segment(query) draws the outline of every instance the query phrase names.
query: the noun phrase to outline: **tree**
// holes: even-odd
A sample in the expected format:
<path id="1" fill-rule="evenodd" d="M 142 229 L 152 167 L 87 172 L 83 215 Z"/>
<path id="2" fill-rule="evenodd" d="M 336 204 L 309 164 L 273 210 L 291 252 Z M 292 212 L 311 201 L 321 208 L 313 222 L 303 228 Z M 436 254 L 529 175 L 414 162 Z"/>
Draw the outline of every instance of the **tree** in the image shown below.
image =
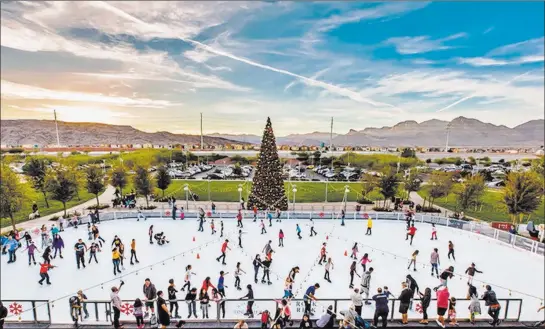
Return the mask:
<path id="1" fill-rule="evenodd" d="M 48 166 L 48 161 L 43 158 L 37 158 L 33 157 L 23 166 L 23 170 L 31 179 L 32 185 L 35 190 L 42 193 L 43 195 L 46 207 L 49 208 L 49 205 L 47 196 L 46 183 L 45 185 Z"/>
<path id="2" fill-rule="evenodd" d="M 362 175 L 362 196 L 364 200 L 369 200 L 368 198 L 368 194 L 372 192 L 374 189 L 378 187 L 378 183 L 379 181 L 378 177 L 367 173 L 366 173 Z"/>
<path id="3" fill-rule="evenodd" d="M 111 184 L 115 187 L 119 189 L 122 198 L 123 196 L 123 190 L 127 185 L 127 175 L 126 171 L 124 167 L 118 166 L 120 167 L 116 167 L 112 173 L 111 178 Z"/>
<path id="4" fill-rule="evenodd" d="M 511 217 L 513 223 L 522 222 L 523 215 L 529 215 L 537 209 L 542 201 L 541 196 L 542 186 L 538 175 L 534 172 L 529 171 L 527 172 L 512 172 L 507 175 L 506 185 L 504 191 L 504 202 Z"/>
<path id="5" fill-rule="evenodd" d="M 320 162 L 321 154 L 321 152 L 319 151 L 315 151 L 314 153 L 313 151 L 312 157 L 313 155 L 314 163 L 316 164 Z"/>
<path id="6" fill-rule="evenodd" d="M 287 210 L 288 206 L 288 201 L 286 197 L 282 175 L 282 167 L 278 155 L 275 138 L 270 118 L 267 118 L 267 120 L 262 139 L 260 152 L 258 158 L 256 171 L 253 180 L 252 191 L 249 196 L 247 205 L 249 209 L 255 205 L 259 209 L 271 209 L 278 208 L 282 210 Z"/>
<path id="7" fill-rule="evenodd" d="M 60 201 L 63 205 L 64 212 L 64 216 L 67 216 L 66 209 L 66 203 L 74 198 L 77 192 L 78 186 L 77 182 L 73 174 L 65 167 L 58 167 L 53 170 L 51 175 L 49 175 L 46 184 L 48 190 L 53 200 Z"/>
<path id="8" fill-rule="evenodd" d="M 386 207 L 386 200 L 390 199 L 396 195 L 397 188 L 399 183 L 398 178 L 394 170 L 389 170 L 383 173 L 383 175 L 379 178 L 378 185 L 380 192 L 384 198 L 384 207 Z"/>
<path id="9" fill-rule="evenodd" d="M 105 185 L 105 179 L 101 169 L 96 166 L 89 166 L 86 171 L 86 187 L 88 192 L 95 195 L 97 203 L 97 210 L 99 206 L 99 200 L 98 195 L 104 191 Z"/>
<path id="10" fill-rule="evenodd" d="M 157 169 L 156 176 L 156 184 L 159 189 L 162 190 L 162 195 L 164 198 L 165 192 L 165 191 L 169 186 L 171 183 L 171 177 L 168 173 L 166 166 L 162 165 Z"/>
<path id="11" fill-rule="evenodd" d="M 134 186 L 137 193 L 144 196 L 146 200 L 146 204 L 149 209 L 149 202 L 148 197 L 153 191 L 152 180 L 147 169 L 143 167 L 137 167 L 135 177 L 134 175 L 133 182 Z"/>
<path id="12" fill-rule="evenodd" d="M 298 154 L 297 152 L 296 159 L 299 161 L 303 162 L 307 162 L 310 156 L 311 155 L 307 152 L 299 152 Z"/>
<path id="13" fill-rule="evenodd" d="M 405 177 L 404 185 L 403 187 L 406 192 L 407 190 L 407 199 L 410 199 L 410 194 L 411 192 L 415 192 L 419 190 L 421 185 L 421 180 L 412 170 L 406 178 Z"/>
<path id="14" fill-rule="evenodd" d="M 14 215 L 23 208 L 23 204 L 27 198 L 27 190 L 24 185 L 20 182 L 19 177 L 6 165 L 1 164 L 0 181 L 0 218 L 10 218 L 13 230 L 16 230 Z"/>
<path id="15" fill-rule="evenodd" d="M 234 175 L 239 177 L 242 176 L 242 169 L 240 163 L 237 162 L 234 167 L 233 169 L 233 173 Z"/>
<path id="16" fill-rule="evenodd" d="M 453 183 L 452 178 L 452 173 L 434 171 L 431 175 L 429 182 L 430 187 L 429 192 L 429 199 L 430 205 L 433 205 L 433 201 L 438 198 L 447 196 L 450 192 L 452 188 Z"/>
<path id="17" fill-rule="evenodd" d="M 429 164 L 433 161 L 429 158 L 428 159 L 427 158 L 425 162 L 428 164 Z"/>
<path id="18" fill-rule="evenodd" d="M 457 210 L 465 211 L 471 207 L 476 206 L 479 202 L 485 191 L 484 177 L 480 175 L 474 175 L 467 179 L 455 192 L 457 199 Z"/>

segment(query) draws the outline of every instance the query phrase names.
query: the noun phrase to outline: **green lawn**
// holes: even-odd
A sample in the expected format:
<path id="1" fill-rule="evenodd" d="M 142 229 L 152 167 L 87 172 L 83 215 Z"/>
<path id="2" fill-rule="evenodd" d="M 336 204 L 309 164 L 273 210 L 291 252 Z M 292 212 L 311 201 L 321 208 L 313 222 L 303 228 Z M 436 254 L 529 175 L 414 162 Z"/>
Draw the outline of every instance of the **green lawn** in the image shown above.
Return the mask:
<path id="1" fill-rule="evenodd" d="M 35 200 L 39 208 L 40 215 L 44 216 L 64 210 L 61 202 L 52 200 L 48 200 L 50 208 L 46 208 L 45 202 L 41 193 L 38 193 L 33 189 L 29 187 L 28 200 L 21 211 L 17 213 L 15 217 L 16 223 L 20 223 L 28 220 L 28 216 L 32 211 L 32 204 Z M 95 195 L 87 192 L 85 188 L 79 189 L 79 199 L 75 197 L 67 203 L 67 209 L 76 206 L 89 200 L 95 198 Z M 11 220 L 8 218 L 0 218 L 0 227 L 3 228 L 11 225 Z"/>
<path id="2" fill-rule="evenodd" d="M 252 183 L 245 181 L 217 181 L 195 180 L 173 180 L 169 188 L 165 191 L 165 195 L 173 195 L 179 200 L 185 199 L 185 193 L 182 187 L 187 183 L 191 191 L 199 196 L 199 201 L 208 201 L 210 196 L 211 201 L 238 202 L 239 198 L 238 186 L 242 184 L 242 196 L 247 200 L 248 196 L 251 191 Z M 289 188 L 290 183 L 285 182 L 286 191 L 291 203 L 293 199 L 292 189 L 294 184 L 297 189 L 295 203 L 308 202 L 325 202 L 326 198 L 326 184 L 318 182 L 292 182 Z M 347 202 L 352 202 L 361 197 L 361 183 L 354 183 L 332 182 L 327 184 L 327 202 L 341 202 L 344 195 L 344 186 L 348 184 L 350 191 L 347 197 Z M 371 199 L 380 199 L 380 195 L 377 191 L 370 194 Z M 123 192 L 129 192 L 133 186 L 127 186 Z M 162 192 L 156 188 L 156 195 L 161 196 Z"/>
<path id="3" fill-rule="evenodd" d="M 511 220 L 503 202 L 503 194 L 501 190 L 491 189 L 486 191 L 482 199 L 482 207 L 465 211 L 466 215 L 485 221 L 495 221 L 510 222 Z M 434 202 L 437 205 L 453 211 L 455 210 L 456 202 L 456 197 L 454 194 L 450 194 L 447 198 L 436 199 Z M 544 202 L 542 202 L 539 208 L 534 213 L 529 216 L 529 220 L 527 217 L 523 221 L 533 220 L 537 225 L 545 222 L 545 211 Z M 428 197 L 428 191 L 429 187 L 423 185 L 423 188 L 418 192 L 421 197 Z"/>

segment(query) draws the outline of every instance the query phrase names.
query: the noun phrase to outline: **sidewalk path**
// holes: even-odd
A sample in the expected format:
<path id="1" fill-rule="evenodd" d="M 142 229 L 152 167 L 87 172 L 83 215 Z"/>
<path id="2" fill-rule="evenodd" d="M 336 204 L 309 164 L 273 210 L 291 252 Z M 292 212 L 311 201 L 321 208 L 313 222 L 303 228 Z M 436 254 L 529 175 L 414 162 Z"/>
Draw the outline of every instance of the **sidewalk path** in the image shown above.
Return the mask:
<path id="1" fill-rule="evenodd" d="M 61 216 L 64 214 L 64 210 L 60 210 L 62 211 L 44 216 L 33 220 L 22 222 L 15 225 L 19 229 L 30 229 L 36 227 L 40 227 L 44 224 L 51 224 L 50 219 L 55 216 Z M 115 188 L 109 184 L 104 192 L 99 196 L 99 203 L 104 204 L 110 204 L 111 206 L 111 201 L 114 197 Z M 74 207 L 67 209 L 67 213 L 77 211 L 83 214 L 88 214 L 86 208 L 93 205 L 96 205 L 96 197 Z M 12 226 L 11 225 L 1 229 L 1 233 L 8 232 L 12 230 Z M 109 207 L 108 209 L 102 211 L 108 211 Z"/>

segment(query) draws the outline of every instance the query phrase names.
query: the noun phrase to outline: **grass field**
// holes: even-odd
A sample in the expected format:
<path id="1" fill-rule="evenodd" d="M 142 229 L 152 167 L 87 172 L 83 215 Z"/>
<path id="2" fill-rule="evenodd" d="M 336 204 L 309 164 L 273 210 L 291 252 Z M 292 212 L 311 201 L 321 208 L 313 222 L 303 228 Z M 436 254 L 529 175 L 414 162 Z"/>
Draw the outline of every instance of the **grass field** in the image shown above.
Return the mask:
<path id="1" fill-rule="evenodd" d="M 35 200 L 39 208 L 40 215 L 44 216 L 64 210 L 61 202 L 52 200 L 48 200 L 50 208 L 46 208 L 45 202 L 41 193 L 37 193 L 33 188 L 29 188 L 28 197 L 28 201 L 24 205 L 23 209 L 15 215 L 15 219 L 16 223 L 27 221 L 29 215 L 32 211 L 32 204 Z M 85 188 L 80 188 L 79 193 L 80 200 L 76 197 L 67 203 L 67 209 L 78 205 L 95 198 L 95 195 L 87 192 Z M 3 228 L 11 225 L 11 220 L 8 218 L 0 218 L 0 227 Z"/>
<path id="2" fill-rule="evenodd" d="M 165 196 L 172 195 L 177 199 L 181 200 L 185 199 L 184 185 L 188 184 L 190 190 L 199 196 L 199 201 L 208 201 L 210 196 L 211 201 L 226 202 L 239 202 L 239 196 L 238 187 L 242 184 L 242 194 L 243 198 L 247 199 L 252 187 L 252 183 L 247 181 L 210 181 L 184 180 L 173 180 L 170 186 L 165 192 Z M 290 202 L 293 202 L 293 185 L 297 188 L 296 196 L 295 203 L 326 202 L 326 183 L 316 182 L 292 182 L 290 187 L 290 182 L 285 182 L 286 193 L 289 197 Z M 327 184 L 327 202 L 342 202 L 344 194 L 344 186 L 348 184 L 350 191 L 347 196 L 347 201 L 352 202 L 361 197 L 361 183 L 331 182 Z M 369 195 L 372 200 L 377 200 L 381 198 L 380 192 L 373 192 Z M 124 189 L 125 194 L 132 189 L 132 184 Z M 155 194 L 158 196 L 162 196 L 161 190 L 156 189 Z"/>
<path id="3" fill-rule="evenodd" d="M 482 199 L 482 207 L 475 209 L 466 210 L 464 214 L 484 221 L 495 221 L 510 222 L 511 220 L 508 214 L 503 201 L 503 194 L 501 190 L 490 189 L 486 191 Z M 541 224 L 545 222 L 545 211 L 544 202 L 542 202 L 539 208 L 532 214 L 528 217 L 524 217 L 524 223 L 531 219 L 535 223 Z M 456 204 L 456 197 L 454 194 L 450 194 L 447 198 L 435 199 L 434 204 L 445 208 L 454 211 Z M 426 198 L 429 196 L 428 191 L 429 187 L 425 186 L 418 192 L 421 197 Z"/>

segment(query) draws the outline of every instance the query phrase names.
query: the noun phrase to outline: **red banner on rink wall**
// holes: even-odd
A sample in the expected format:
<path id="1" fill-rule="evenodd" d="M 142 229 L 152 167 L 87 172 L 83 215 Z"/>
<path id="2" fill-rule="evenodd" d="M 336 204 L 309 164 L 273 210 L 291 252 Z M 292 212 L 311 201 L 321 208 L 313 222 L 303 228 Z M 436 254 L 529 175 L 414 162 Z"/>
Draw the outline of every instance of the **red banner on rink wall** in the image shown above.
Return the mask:
<path id="1" fill-rule="evenodd" d="M 510 228 L 512 224 L 508 222 L 492 222 L 491 225 L 494 228 L 499 229 L 505 231 L 509 231 Z"/>

